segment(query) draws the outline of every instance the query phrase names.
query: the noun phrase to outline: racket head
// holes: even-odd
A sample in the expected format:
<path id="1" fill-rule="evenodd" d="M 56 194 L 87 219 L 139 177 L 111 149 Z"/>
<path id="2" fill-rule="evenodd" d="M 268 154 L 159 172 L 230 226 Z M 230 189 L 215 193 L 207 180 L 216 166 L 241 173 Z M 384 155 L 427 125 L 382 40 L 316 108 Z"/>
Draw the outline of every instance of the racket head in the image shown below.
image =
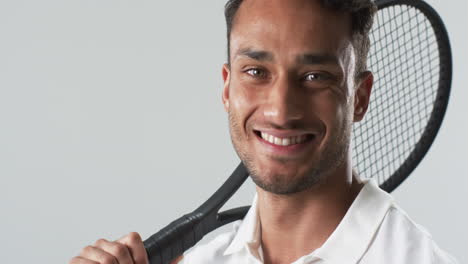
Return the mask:
<path id="1" fill-rule="evenodd" d="M 355 168 L 361 178 L 374 178 L 385 191 L 392 192 L 406 179 L 422 160 L 430 148 L 439 130 L 447 108 L 450 92 L 452 73 L 452 58 L 448 34 L 440 17 L 433 8 L 423 1 L 417 0 L 385 0 L 376 2 L 378 9 L 370 35 L 371 47 L 368 59 L 368 68 L 374 75 L 374 84 L 368 112 L 364 120 L 354 125 L 352 146 Z"/>

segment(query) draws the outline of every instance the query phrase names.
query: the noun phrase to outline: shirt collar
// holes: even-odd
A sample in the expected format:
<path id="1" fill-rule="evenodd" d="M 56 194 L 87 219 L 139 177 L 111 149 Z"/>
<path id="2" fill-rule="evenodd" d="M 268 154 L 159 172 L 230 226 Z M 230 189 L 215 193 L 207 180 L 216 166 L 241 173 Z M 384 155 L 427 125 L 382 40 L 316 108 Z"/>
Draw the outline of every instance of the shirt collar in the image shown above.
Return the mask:
<path id="1" fill-rule="evenodd" d="M 357 263 L 362 257 L 366 251 L 389 209 L 393 204 L 393 198 L 387 193 L 379 188 L 375 181 L 371 179 L 367 181 L 363 188 L 360 192 L 340 223 L 336 229 L 323 245 L 315 251 L 315 255 L 320 258 L 326 260 L 330 263 Z"/>
<path id="2" fill-rule="evenodd" d="M 331 263 L 356 263 L 363 255 L 368 247 L 385 216 L 388 210 L 393 204 L 393 198 L 387 193 L 379 188 L 373 179 L 367 181 L 353 203 L 336 229 L 323 245 L 305 258 L 313 257 L 317 257 Z M 229 255 L 240 251 L 245 248 L 252 252 L 254 248 L 258 249 L 260 245 L 260 235 L 261 229 L 258 216 L 257 199 L 257 195 L 255 195 L 251 208 L 242 222 L 238 230 L 236 235 L 224 253 L 224 255 Z"/>
<path id="3" fill-rule="evenodd" d="M 258 248 L 260 245 L 260 232 L 261 232 L 259 219 L 258 215 L 257 200 L 257 195 L 255 195 L 254 199 L 250 208 L 247 214 L 244 218 L 234 238 L 226 250 L 225 249 L 224 255 L 229 255 L 237 252 L 245 248 L 245 247 L 254 246 Z"/>

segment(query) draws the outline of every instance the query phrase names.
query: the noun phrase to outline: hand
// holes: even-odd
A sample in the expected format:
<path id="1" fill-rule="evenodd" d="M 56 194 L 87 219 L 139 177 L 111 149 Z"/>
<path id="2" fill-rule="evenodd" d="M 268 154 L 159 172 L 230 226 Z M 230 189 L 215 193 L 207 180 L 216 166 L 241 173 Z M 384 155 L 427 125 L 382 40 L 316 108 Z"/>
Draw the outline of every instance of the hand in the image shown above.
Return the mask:
<path id="1" fill-rule="evenodd" d="M 132 232 L 118 240 L 113 242 L 103 239 L 97 240 L 94 245 L 85 247 L 81 250 L 80 255 L 75 257 L 70 260 L 69 264 L 148 264 L 147 254 L 140 236 L 138 233 Z M 178 263 L 181 259 L 181 257 L 172 262 L 172 264 Z"/>

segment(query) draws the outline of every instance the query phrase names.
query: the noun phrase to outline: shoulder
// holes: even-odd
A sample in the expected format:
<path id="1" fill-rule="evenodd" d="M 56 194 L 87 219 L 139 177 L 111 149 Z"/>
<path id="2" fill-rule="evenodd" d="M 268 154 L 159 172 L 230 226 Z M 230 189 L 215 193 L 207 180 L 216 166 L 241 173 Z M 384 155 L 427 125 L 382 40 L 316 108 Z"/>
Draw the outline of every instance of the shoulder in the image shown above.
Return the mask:
<path id="1" fill-rule="evenodd" d="M 429 232 L 424 228 L 416 223 L 399 207 L 395 205 L 389 209 L 369 247 L 367 252 L 363 258 L 363 263 L 372 263 L 367 260 L 375 260 L 380 259 L 380 263 L 385 260 L 383 263 L 387 264 L 400 263 L 398 264 L 415 263 L 446 264 L 456 264 L 455 259 L 438 247 Z"/>

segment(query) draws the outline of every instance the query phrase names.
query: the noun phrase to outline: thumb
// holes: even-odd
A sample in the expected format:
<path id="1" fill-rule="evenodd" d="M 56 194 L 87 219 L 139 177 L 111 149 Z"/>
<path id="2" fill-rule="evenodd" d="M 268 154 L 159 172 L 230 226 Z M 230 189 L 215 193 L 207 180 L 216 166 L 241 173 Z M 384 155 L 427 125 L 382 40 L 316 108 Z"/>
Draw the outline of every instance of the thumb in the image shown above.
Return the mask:
<path id="1" fill-rule="evenodd" d="M 179 256 L 179 257 L 172 261 L 171 264 L 178 264 L 183 258 L 183 256 Z"/>

